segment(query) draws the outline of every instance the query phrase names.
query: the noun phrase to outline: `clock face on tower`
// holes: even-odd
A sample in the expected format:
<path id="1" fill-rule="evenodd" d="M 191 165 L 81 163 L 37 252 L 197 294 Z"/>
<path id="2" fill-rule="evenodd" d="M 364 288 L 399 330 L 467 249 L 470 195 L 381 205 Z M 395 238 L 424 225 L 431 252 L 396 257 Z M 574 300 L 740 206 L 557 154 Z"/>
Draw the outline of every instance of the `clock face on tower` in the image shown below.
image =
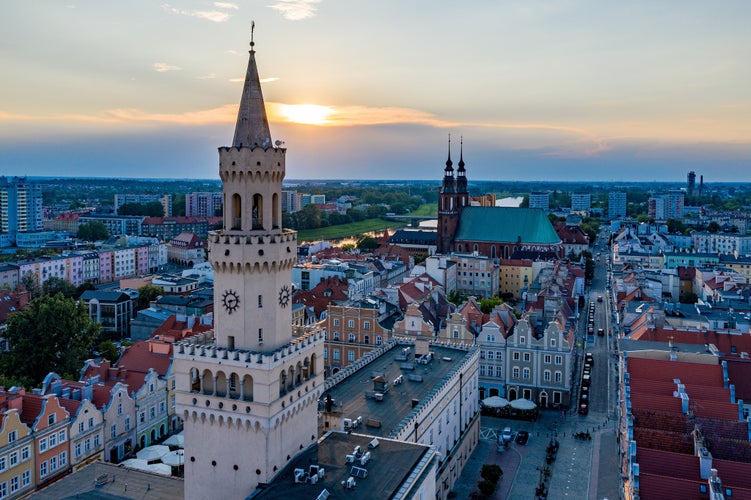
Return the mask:
<path id="1" fill-rule="evenodd" d="M 222 299 L 222 303 L 226 311 L 230 314 L 236 310 L 239 306 L 239 298 L 236 292 L 232 290 L 226 290 L 223 294 Z"/>
<path id="2" fill-rule="evenodd" d="M 281 287 L 279 294 L 279 304 L 284 308 L 289 304 L 290 298 L 290 288 L 286 285 L 285 285 Z"/>

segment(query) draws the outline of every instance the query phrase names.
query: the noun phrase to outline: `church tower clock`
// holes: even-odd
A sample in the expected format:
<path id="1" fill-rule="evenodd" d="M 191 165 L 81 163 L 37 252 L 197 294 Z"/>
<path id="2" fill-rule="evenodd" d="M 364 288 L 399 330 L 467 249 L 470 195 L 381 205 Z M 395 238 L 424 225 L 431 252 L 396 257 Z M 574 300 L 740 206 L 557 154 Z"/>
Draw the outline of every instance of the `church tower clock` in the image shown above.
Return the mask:
<path id="1" fill-rule="evenodd" d="M 219 148 L 219 175 L 221 179 L 224 213 L 222 229 L 209 234 L 209 258 L 214 271 L 214 334 L 190 339 L 174 345 L 177 414 L 183 417 L 185 430 L 185 499 L 201 499 L 217 497 L 245 498 L 261 483 L 266 483 L 298 453 L 317 439 L 317 400 L 323 389 L 322 364 L 324 333 L 316 328 L 294 331 L 291 322 L 291 269 L 296 261 L 296 232 L 281 228 L 281 192 L 285 171 L 286 149 L 272 142 L 256 62 L 252 32 L 250 55 L 232 145 Z"/>

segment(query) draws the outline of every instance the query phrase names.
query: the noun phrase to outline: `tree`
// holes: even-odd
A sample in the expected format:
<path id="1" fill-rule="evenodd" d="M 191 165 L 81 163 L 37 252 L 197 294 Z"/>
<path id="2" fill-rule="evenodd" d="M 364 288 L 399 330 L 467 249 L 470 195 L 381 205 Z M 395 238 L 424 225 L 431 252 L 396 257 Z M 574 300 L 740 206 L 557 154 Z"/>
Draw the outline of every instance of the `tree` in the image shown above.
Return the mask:
<path id="1" fill-rule="evenodd" d="M 138 288 L 138 296 L 137 300 L 136 305 L 137 310 L 145 309 L 149 307 L 150 303 L 155 300 L 159 296 L 164 294 L 164 290 L 162 287 L 151 285 L 146 285 Z"/>
<path id="2" fill-rule="evenodd" d="M 162 217 L 164 214 L 164 208 L 161 202 L 156 201 L 143 204 L 139 203 L 128 203 L 121 205 L 118 211 L 118 215 L 138 215 L 156 217 Z"/>
<path id="3" fill-rule="evenodd" d="M 53 296 L 44 295 L 32 300 L 27 308 L 11 315 L 8 321 L 8 328 L 5 335 L 11 345 L 11 351 L 2 354 L 0 361 L 3 373 L 14 376 L 23 381 L 26 386 L 37 386 L 49 372 L 53 371 L 63 376 L 76 378 L 79 371 L 98 335 L 101 326 L 92 321 L 83 302 L 67 298 L 59 293 Z"/>
<path id="4" fill-rule="evenodd" d="M 467 297 L 456 289 L 453 289 L 446 295 L 446 299 L 453 304 L 459 306 L 467 300 Z"/>
<path id="5" fill-rule="evenodd" d="M 55 295 L 60 292 L 65 298 L 73 298 L 77 297 L 77 290 L 75 286 L 66 280 L 61 278 L 52 276 L 45 281 L 42 286 L 42 294 L 47 295 Z"/>
<path id="6" fill-rule="evenodd" d="M 39 278 L 34 272 L 28 271 L 23 275 L 21 279 L 21 283 L 24 287 L 29 293 L 32 299 L 41 295 L 42 291 L 41 287 L 39 283 Z"/>
<path id="7" fill-rule="evenodd" d="M 711 221 L 707 226 L 707 231 L 711 233 L 716 233 L 720 231 L 720 227 L 719 223 L 715 221 Z"/>
<path id="8" fill-rule="evenodd" d="M 480 299 L 479 305 L 482 312 L 486 314 L 490 313 L 493 309 L 495 307 L 499 305 L 503 302 L 500 297 L 496 296 L 492 296 L 494 297 Z"/>
<path id="9" fill-rule="evenodd" d="M 88 223 L 80 225 L 78 229 L 77 237 L 82 240 L 87 241 L 98 241 L 103 240 L 110 236 L 106 226 L 101 222 L 97 221 L 93 221 Z"/>
<path id="10" fill-rule="evenodd" d="M 98 350 L 102 359 L 108 360 L 114 363 L 114 362 L 118 360 L 120 355 L 119 351 L 116 345 L 110 340 L 105 340 L 100 342 L 98 346 Z"/>
<path id="11" fill-rule="evenodd" d="M 378 242 L 375 237 L 364 235 L 357 240 L 357 248 L 361 250 L 373 250 L 379 246 Z"/>
<path id="12" fill-rule="evenodd" d="M 92 283 L 88 281 L 83 283 L 76 288 L 76 293 L 75 298 L 79 298 L 85 291 L 92 290 L 96 290 L 96 286 Z"/>

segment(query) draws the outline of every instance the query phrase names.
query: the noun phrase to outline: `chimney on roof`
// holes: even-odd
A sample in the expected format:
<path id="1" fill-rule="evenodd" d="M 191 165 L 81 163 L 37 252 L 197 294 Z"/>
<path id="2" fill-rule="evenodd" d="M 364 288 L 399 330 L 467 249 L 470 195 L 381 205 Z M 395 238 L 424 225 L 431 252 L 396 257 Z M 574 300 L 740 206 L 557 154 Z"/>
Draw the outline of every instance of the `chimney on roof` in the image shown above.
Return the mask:
<path id="1" fill-rule="evenodd" d="M 699 458 L 700 466 L 700 477 L 703 479 L 709 479 L 711 473 L 712 467 L 712 455 L 706 447 L 700 446 L 697 451 L 697 454 Z"/>

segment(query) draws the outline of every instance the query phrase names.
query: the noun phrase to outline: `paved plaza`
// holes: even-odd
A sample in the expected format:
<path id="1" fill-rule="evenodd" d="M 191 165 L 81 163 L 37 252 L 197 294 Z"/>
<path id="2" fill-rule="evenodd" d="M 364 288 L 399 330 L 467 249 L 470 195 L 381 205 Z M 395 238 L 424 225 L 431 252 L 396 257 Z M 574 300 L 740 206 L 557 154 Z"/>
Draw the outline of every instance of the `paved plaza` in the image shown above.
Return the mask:
<path id="1" fill-rule="evenodd" d="M 483 416 L 481 422 L 481 439 L 454 488 L 457 498 L 470 498 L 471 492 L 476 491 L 482 464 L 498 464 L 504 472 L 493 499 L 534 499 L 538 485 L 545 476 L 545 469 L 548 468 L 548 499 L 585 499 L 598 500 L 619 498 L 619 477 L 617 465 L 617 453 L 613 420 L 604 414 L 592 413 L 585 417 L 577 415 L 564 416 L 559 412 L 543 411 L 536 422 L 521 421 Z M 510 444 L 505 451 L 498 452 L 496 448 L 497 432 L 509 425 L 514 431 L 527 430 L 531 434 L 527 445 Z M 556 459 L 549 464 L 546 463 L 546 449 L 552 438 L 557 435 L 559 446 Z M 592 439 L 588 441 L 573 438 L 575 432 L 590 432 Z"/>

